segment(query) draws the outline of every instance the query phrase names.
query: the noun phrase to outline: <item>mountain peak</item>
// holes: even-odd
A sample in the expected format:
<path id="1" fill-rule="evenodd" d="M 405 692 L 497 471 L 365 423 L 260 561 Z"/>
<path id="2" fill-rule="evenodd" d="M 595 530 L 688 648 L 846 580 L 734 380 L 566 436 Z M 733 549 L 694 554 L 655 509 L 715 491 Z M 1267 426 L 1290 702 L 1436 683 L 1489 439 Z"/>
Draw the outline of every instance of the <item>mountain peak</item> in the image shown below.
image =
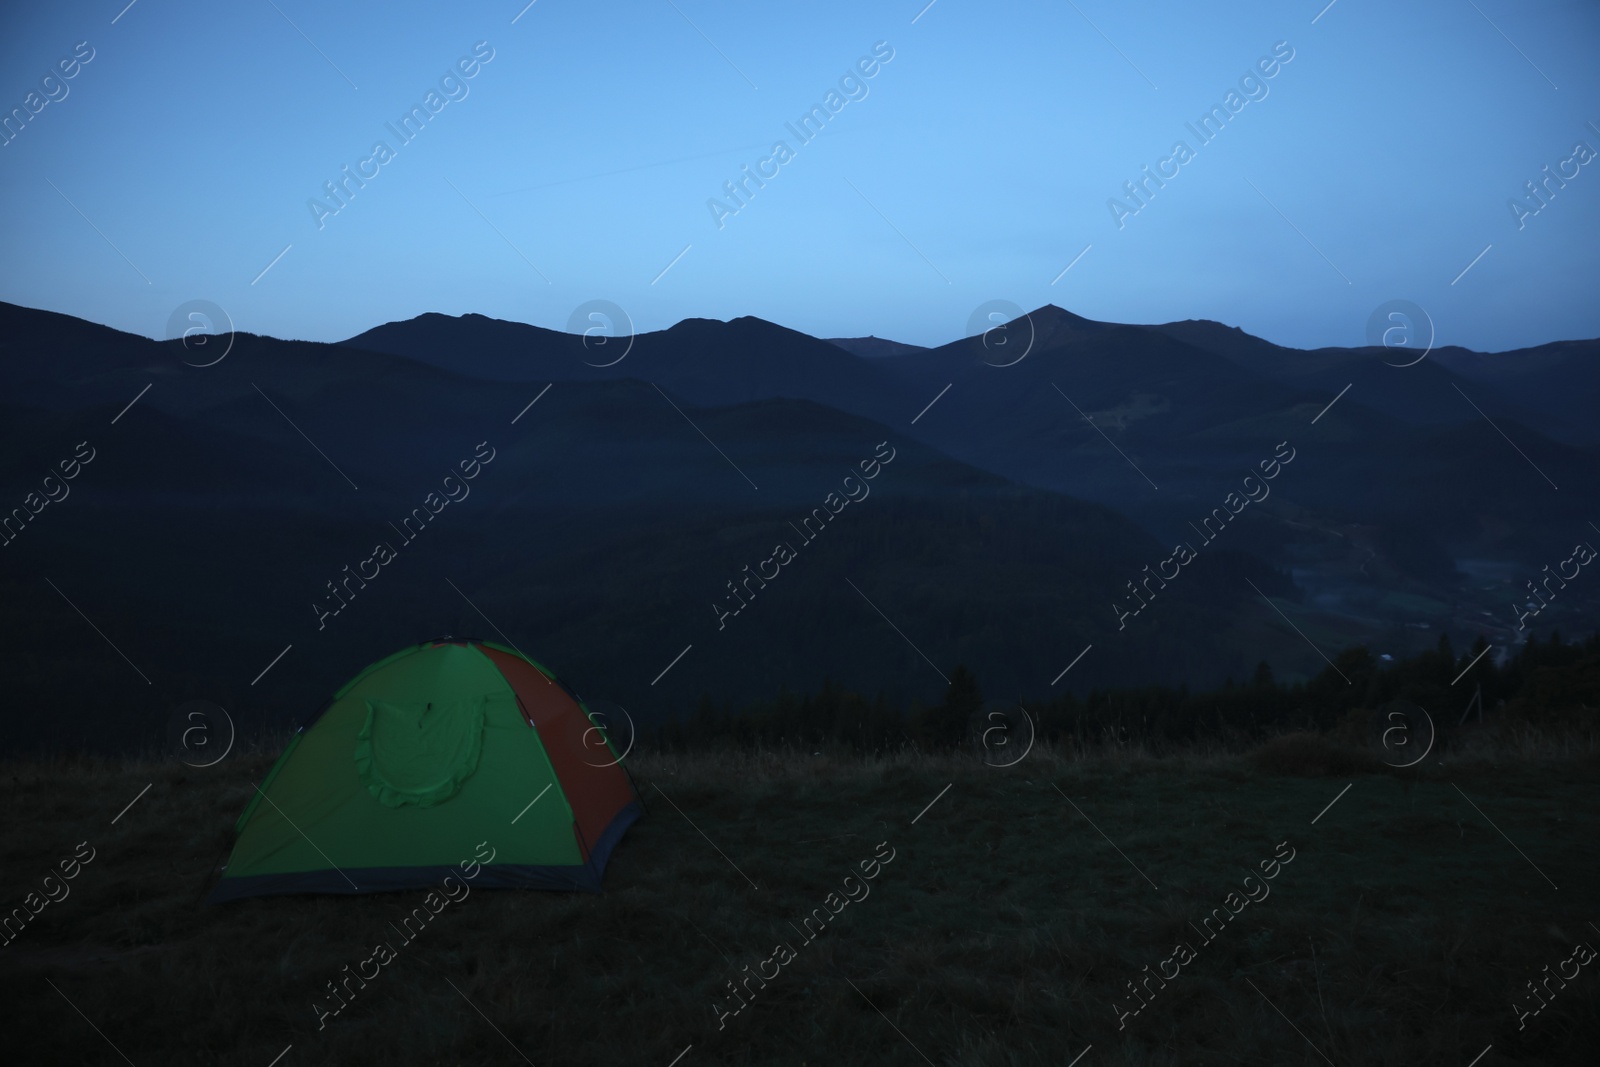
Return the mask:
<path id="1" fill-rule="evenodd" d="M 1225 330 L 1235 334 L 1243 335 L 1244 331 L 1239 326 L 1230 326 L 1217 320 L 1202 319 L 1187 319 L 1163 325 L 1190 326 L 1199 328 Z"/>
<path id="2" fill-rule="evenodd" d="M 1248 354 L 1277 361 L 1285 350 L 1251 334 L 1239 327 L 1208 319 L 1186 319 L 1152 326 L 1146 328 L 1204 350 L 1237 356 Z"/>
<path id="3" fill-rule="evenodd" d="M 1071 321 L 1100 324 L 1095 320 L 1090 320 L 1052 303 L 1047 303 L 1030 314 L 1048 320 Z"/>
<path id="4" fill-rule="evenodd" d="M 1075 336 L 1102 331 L 1114 325 L 1083 317 L 1051 303 L 1025 314 L 1037 339 L 1047 344 L 1063 341 Z"/>

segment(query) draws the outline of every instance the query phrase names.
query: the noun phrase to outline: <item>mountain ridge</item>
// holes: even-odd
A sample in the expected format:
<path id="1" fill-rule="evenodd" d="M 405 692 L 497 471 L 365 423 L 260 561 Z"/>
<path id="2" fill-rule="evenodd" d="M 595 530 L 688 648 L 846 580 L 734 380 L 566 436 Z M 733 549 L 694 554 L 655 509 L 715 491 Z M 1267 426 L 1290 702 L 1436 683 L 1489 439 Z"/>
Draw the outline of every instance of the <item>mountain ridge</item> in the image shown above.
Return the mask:
<path id="1" fill-rule="evenodd" d="M 1408 649 L 1410 622 L 1515 642 L 1502 605 L 1518 591 L 1513 577 L 1583 535 L 1596 464 L 1593 342 L 1551 342 L 1528 361 L 1447 348 L 1409 367 L 1385 348 L 1287 350 L 1211 319 L 1148 326 L 1096 322 L 1048 304 L 988 336 L 963 337 L 905 358 L 872 358 L 754 316 L 687 319 L 666 329 L 585 345 L 582 337 L 483 316 L 434 313 L 368 330 L 348 343 L 285 341 L 237 333 L 227 359 L 210 367 L 187 366 L 181 341 L 159 342 L 12 306 L 0 312 L 23 359 L 8 404 L 12 453 L 0 470 L 21 491 L 75 423 L 120 418 L 118 434 L 153 408 L 178 421 L 156 463 L 179 464 L 185 438 L 219 453 L 207 471 L 235 482 L 218 497 L 238 504 L 258 485 L 260 500 L 312 517 L 368 499 L 402 499 L 420 471 L 476 441 L 510 442 L 508 454 L 542 474 L 488 494 L 518 524 L 537 512 L 545 538 L 566 545 L 593 515 L 600 541 L 660 508 L 734 517 L 754 506 L 803 501 L 784 485 L 839 439 L 867 433 L 929 449 L 968 474 L 914 484 L 919 501 L 998 500 L 983 480 L 1107 509 L 1162 546 L 1193 537 L 1194 524 L 1221 505 L 1242 475 L 1282 444 L 1302 456 L 1208 555 L 1226 551 L 1293 575 L 1324 624 Z M 914 540 L 951 536 L 931 526 L 937 507 L 907 527 Z M 282 480 L 240 449 L 284 456 Z M 1516 538 L 1497 510 L 1516 514 L 1534 535 Z M 1126 596 L 1112 577 L 1096 597 Z M 349 488 L 332 463 L 364 494 L 340 505 Z M 1492 508 L 1476 488 L 1497 485 Z M 167 500 L 180 489 L 149 484 Z"/>

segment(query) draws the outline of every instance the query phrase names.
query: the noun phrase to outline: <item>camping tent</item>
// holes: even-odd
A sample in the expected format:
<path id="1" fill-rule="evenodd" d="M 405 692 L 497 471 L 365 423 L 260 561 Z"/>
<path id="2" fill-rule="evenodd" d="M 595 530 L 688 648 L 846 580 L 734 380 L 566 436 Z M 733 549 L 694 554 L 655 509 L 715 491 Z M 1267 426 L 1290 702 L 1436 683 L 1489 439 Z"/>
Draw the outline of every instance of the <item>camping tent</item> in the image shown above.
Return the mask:
<path id="1" fill-rule="evenodd" d="M 405 649 L 370 666 L 337 692 L 319 714 L 299 729 L 237 822 L 234 851 L 208 900 L 214 903 L 250 896 L 289 893 L 358 893 L 440 885 L 445 876 L 470 877 L 473 886 L 598 890 L 609 854 L 642 808 L 610 740 L 578 698 L 542 666 L 510 648 L 484 641 L 443 638 Z"/>

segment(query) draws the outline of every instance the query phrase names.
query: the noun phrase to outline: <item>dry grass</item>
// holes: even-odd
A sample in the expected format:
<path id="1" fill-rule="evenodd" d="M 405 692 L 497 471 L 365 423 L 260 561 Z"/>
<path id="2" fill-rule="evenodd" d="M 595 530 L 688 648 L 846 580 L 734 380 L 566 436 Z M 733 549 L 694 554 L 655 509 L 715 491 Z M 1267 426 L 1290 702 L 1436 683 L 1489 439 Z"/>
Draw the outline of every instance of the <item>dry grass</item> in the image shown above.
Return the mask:
<path id="1" fill-rule="evenodd" d="M 1 955 L 13 1063 L 123 1063 L 168 1065 L 228 1063 L 298 1065 L 510 1063 L 627 1064 L 705 1064 L 1065 1064 L 1091 1044 L 1090 1063 L 1467 1063 L 1493 1043 L 1481 1062 L 1587 1063 L 1600 1041 L 1600 976 L 1584 972 L 1519 1032 L 1511 1004 L 1521 986 L 1596 932 L 1595 757 L 1532 744 L 1524 757 L 1463 746 L 1403 777 L 1303 739 L 1281 739 L 1246 755 L 1077 754 L 1038 747 L 1013 768 L 990 768 L 971 758 L 904 753 L 880 760 L 806 753 L 642 754 L 630 761 L 650 810 L 615 853 L 604 896 L 484 890 L 445 910 L 321 1032 L 312 1005 L 342 968 L 364 958 L 423 894 L 263 899 L 205 908 L 194 901 L 270 756 L 258 753 L 198 771 L 169 763 L 70 759 L 0 765 L 5 902 L 14 904 L 83 839 L 99 850 L 62 902 L 48 906 Z M 1205 943 L 1191 929 L 1284 840 L 1297 852 L 1262 900 Z M 896 851 L 861 902 L 848 905 L 809 946 L 791 929 L 883 841 Z M 785 939 L 799 955 L 719 1032 L 713 1002 Z M 1198 956 L 1119 1031 L 1116 1004 L 1132 1005 L 1125 983 L 1156 969 L 1182 939 Z M 152 787 L 113 825 L 111 819 L 148 784 Z"/>
<path id="2" fill-rule="evenodd" d="M 1249 752 L 1249 760 L 1257 769 L 1266 774 L 1317 777 L 1379 772 L 1385 766 L 1372 751 L 1330 741 L 1321 734 L 1306 732 L 1294 732 L 1271 739 Z"/>

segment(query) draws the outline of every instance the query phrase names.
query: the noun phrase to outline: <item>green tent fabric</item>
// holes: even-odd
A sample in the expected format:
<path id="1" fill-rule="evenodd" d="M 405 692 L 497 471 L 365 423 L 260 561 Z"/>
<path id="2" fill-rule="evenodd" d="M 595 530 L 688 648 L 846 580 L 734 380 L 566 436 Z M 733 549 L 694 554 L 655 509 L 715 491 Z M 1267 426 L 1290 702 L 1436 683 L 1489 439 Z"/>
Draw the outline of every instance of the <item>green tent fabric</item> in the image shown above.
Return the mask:
<path id="1" fill-rule="evenodd" d="M 377 699 L 366 700 L 367 715 L 358 737 L 354 757 L 362 781 L 380 802 L 393 808 L 408 804 L 432 806 L 454 796 L 463 781 L 476 770 L 482 747 L 484 724 L 483 699 L 445 703 L 394 703 Z"/>
<path id="2" fill-rule="evenodd" d="M 609 854 L 642 809 L 609 739 L 577 698 L 542 667 L 510 648 L 483 641 L 443 639 L 411 647 L 370 666 L 338 692 L 323 711 L 295 735 L 236 823 L 237 841 L 210 898 L 213 903 L 256 895 L 305 892 L 358 893 L 436 885 L 486 848 L 494 857 L 477 871 L 472 885 L 598 890 Z"/>

